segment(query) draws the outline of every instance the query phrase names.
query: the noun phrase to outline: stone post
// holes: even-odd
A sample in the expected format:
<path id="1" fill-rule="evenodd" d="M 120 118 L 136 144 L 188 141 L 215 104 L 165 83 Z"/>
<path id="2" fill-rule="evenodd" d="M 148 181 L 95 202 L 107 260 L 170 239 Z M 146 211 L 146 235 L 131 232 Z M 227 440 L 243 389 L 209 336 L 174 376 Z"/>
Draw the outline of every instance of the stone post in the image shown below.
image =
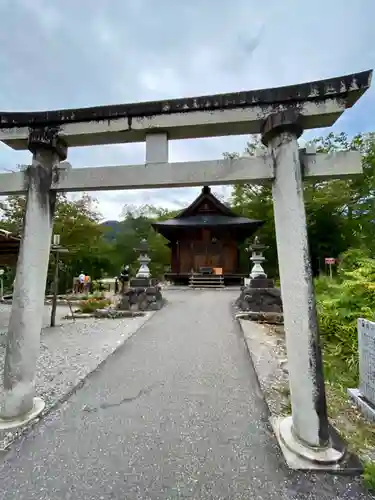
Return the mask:
<path id="1" fill-rule="evenodd" d="M 33 154 L 32 164 L 25 172 L 25 181 L 28 187 L 22 239 L 19 252 L 10 321 L 8 331 L 3 381 L 3 391 L 0 409 L 0 429 L 15 427 L 23 424 L 30 420 L 44 409 L 44 401 L 34 397 L 34 380 L 40 344 L 40 335 L 43 318 L 45 291 L 52 235 L 53 217 L 56 195 L 50 191 L 51 184 L 58 173 L 57 164 L 66 158 L 67 149 L 53 129 L 31 130 L 29 138 L 29 149 Z"/>
<path id="2" fill-rule="evenodd" d="M 269 153 L 274 161 L 273 201 L 282 298 L 291 396 L 292 416 L 278 421 L 276 432 L 282 444 L 295 454 L 316 463 L 328 464 L 337 462 L 343 457 L 343 451 L 334 449 L 331 442 L 328 421 L 321 350 L 314 290 L 308 244 L 306 218 L 303 194 L 303 184 L 299 149 L 297 140 L 303 131 L 299 116 L 293 109 L 268 116 L 264 124 L 262 138 L 263 143 L 268 146 Z"/>

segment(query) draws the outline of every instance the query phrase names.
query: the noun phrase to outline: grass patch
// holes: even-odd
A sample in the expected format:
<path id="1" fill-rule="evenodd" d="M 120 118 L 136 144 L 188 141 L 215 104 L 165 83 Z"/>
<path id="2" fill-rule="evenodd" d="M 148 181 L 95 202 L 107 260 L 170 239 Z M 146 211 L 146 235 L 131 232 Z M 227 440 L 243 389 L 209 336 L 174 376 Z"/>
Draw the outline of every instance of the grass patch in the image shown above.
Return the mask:
<path id="1" fill-rule="evenodd" d="M 375 491 L 375 462 L 371 461 L 366 461 L 364 464 L 364 468 L 363 479 L 364 483 L 369 490 L 371 491 Z"/>

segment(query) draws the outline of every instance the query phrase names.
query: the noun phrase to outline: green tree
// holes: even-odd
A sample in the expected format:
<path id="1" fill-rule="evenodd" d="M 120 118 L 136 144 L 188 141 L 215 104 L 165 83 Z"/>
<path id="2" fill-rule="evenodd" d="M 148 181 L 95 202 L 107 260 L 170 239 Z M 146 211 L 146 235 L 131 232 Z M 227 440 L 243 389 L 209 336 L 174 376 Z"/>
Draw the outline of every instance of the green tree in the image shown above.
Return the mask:
<path id="1" fill-rule="evenodd" d="M 101 217 L 95 200 L 86 194 L 75 200 L 71 201 L 61 193 L 57 198 L 54 216 L 54 234 L 60 234 L 60 244 L 69 250 L 69 254 L 62 254 L 63 270 L 60 281 L 61 291 L 72 286 L 73 278 L 83 271 L 88 274 L 94 279 L 100 278 L 103 272 L 110 271 L 112 266 L 109 257 L 110 246 L 105 241 L 103 237 L 105 229 L 100 224 Z M 10 196 L 3 201 L 0 207 L 0 226 L 17 234 L 22 234 L 25 205 L 25 196 Z M 52 279 L 52 266 L 50 266 L 48 282 Z"/>
<path id="2" fill-rule="evenodd" d="M 56 206 L 54 221 L 54 234 L 60 234 L 61 241 L 61 245 L 70 251 L 63 259 L 65 266 L 66 288 L 70 288 L 72 282 L 74 277 L 79 275 L 81 271 L 91 276 L 93 280 L 100 278 L 105 273 L 111 272 L 112 268 L 110 257 L 111 246 L 104 240 L 105 229 L 100 223 L 102 218 L 98 208 L 97 202 L 87 194 L 83 194 L 80 198 L 72 201 L 68 200 L 66 196 L 62 196 Z"/>
<path id="3" fill-rule="evenodd" d="M 164 273 L 164 269 L 170 265 L 170 251 L 167 240 L 153 229 L 152 223 L 158 220 L 164 220 L 173 217 L 177 213 L 161 208 L 155 207 L 151 205 L 144 205 L 140 207 L 135 207 L 127 205 L 123 211 L 123 218 L 113 246 L 113 260 L 116 264 L 118 271 L 123 264 L 127 264 L 131 266 L 133 274 L 138 270 L 139 264 L 137 259 L 138 255 L 136 250 L 141 240 L 146 239 L 149 245 L 150 252 L 149 253 L 151 259 L 150 268 L 152 275 L 156 277 L 162 277 Z"/>
<path id="4" fill-rule="evenodd" d="M 375 245 L 372 237 L 373 229 L 375 146 L 375 134 L 363 134 L 350 139 L 344 134 L 335 134 L 331 133 L 324 137 L 319 137 L 314 140 L 318 152 L 332 153 L 341 150 L 356 150 L 361 152 L 364 175 L 352 178 L 313 182 L 307 180 L 304 184 L 304 193 L 311 258 L 314 274 L 324 269 L 324 257 L 337 257 L 343 252 L 352 247 L 363 247 L 375 249 Z M 233 188 L 231 202 L 235 210 L 245 216 L 267 221 L 259 233 L 264 243 L 270 247 L 266 256 L 268 257 L 267 269 L 271 275 L 277 275 L 277 258 L 271 187 L 267 185 L 258 186 L 250 185 L 237 185 Z M 248 143 L 245 153 L 252 155 L 260 147 L 259 140 L 255 138 Z M 226 152 L 227 157 L 234 155 Z"/>

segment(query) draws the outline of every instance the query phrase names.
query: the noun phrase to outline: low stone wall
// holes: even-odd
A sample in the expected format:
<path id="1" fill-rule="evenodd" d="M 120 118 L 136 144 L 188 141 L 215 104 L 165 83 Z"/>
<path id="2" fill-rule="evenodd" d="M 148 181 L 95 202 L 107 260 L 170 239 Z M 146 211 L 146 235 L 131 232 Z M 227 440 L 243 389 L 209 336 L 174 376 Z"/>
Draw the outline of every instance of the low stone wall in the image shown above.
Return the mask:
<path id="1" fill-rule="evenodd" d="M 98 309 L 91 313 L 84 313 L 77 311 L 68 314 L 63 317 L 63 319 L 71 319 L 75 320 L 77 319 L 100 318 L 116 319 L 125 318 L 133 318 L 146 315 L 146 312 L 126 310 L 118 310 L 112 307 L 107 307 L 109 308 Z"/>
<path id="2" fill-rule="evenodd" d="M 117 309 L 121 310 L 144 311 L 153 311 L 161 309 L 165 303 L 165 300 L 162 295 L 160 286 L 150 286 L 148 287 L 130 287 L 123 293 L 117 305 Z"/>
<path id="3" fill-rule="evenodd" d="M 237 311 L 240 315 L 254 321 L 275 324 L 283 324 L 283 308 L 280 289 L 275 287 L 271 288 L 257 288 L 251 286 L 243 288 L 235 304 Z"/>
<path id="4" fill-rule="evenodd" d="M 236 314 L 236 318 L 240 319 L 244 319 L 252 321 L 259 323 L 263 323 L 275 325 L 284 325 L 284 320 L 283 313 L 265 312 L 254 312 L 250 311 L 246 312 L 242 311 Z"/>

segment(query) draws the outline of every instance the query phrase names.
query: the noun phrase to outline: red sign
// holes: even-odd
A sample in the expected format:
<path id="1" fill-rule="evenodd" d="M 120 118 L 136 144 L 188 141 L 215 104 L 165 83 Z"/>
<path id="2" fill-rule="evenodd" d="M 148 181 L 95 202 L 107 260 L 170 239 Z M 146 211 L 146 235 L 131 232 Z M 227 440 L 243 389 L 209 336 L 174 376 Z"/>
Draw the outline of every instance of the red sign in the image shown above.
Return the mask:
<path id="1" fill-rule="evenodd" d="M 334 258 L 325 258 L 325 264 L 330 265 L 332 265 L 336 263 L 336 259 Z"/>

